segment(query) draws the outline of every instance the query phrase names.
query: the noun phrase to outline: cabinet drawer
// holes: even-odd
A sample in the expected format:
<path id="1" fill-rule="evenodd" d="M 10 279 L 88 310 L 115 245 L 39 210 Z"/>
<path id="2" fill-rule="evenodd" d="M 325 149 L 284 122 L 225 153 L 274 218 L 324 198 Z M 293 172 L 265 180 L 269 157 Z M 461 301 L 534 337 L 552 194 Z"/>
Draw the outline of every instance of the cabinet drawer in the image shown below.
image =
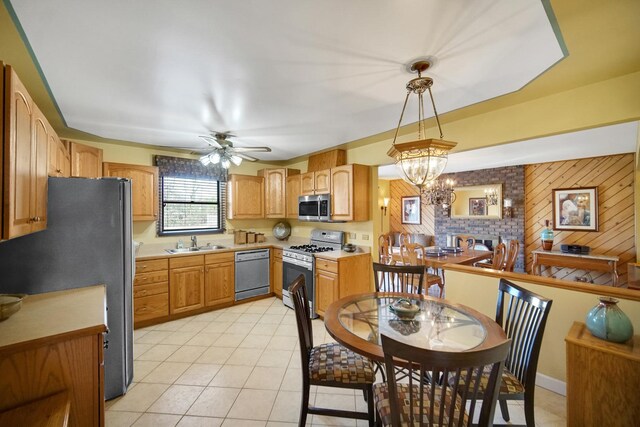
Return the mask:
<path id="1" fill-rule="evenodd" d="M 140 273 L 135 275 L 134 282 L 134 286 L 147 284 L 159 282 L 164 282 L 168 281 L 168 269 L 163 271 L 158 271 L 146 273 Z"/>
<path id="2" fill-rule="evenodd" d="M 316 268 L 319 270 L 323 270 L 338 273 L 338 262 L 325 259 L 321 258 L 316 258 Z"/>
<path id="3" fill-rule="evenodd" d="M 235 252 L 223 252 L 225 253 L 209 254 L 205 255 L 205 264 L 219 263 L 228 262 L 235 262 Z"/>
<path id="4" fill-rule="evenodd" d="M 134 298 L 139 298 L 154 295 L 165 293 L 168 293 L 168 281 L 164 281 L 166 282 L 134 286 L 133 293 Z"/>
<path id="5" fill-rule="evenodd" d="M 168 267 L 168 261 L 165 257 L 165 259 L 160 259 L 140 261 L 136 261 L 136 273 L 144 273 L 153 271 L 166 270 Z"/>
<path id="6" fill-rule="evenodd" d="M 168 293 L 163 293 L 161 294 L 153 295 L 137 298 L 134 299 L 134 322 L 152 319 L 167 316 L 169 315 L 168 297 Z"/>
<path id="7" fill-rule="evenodd" d="M 199 255 L 197 256 L 190 256 L 174 258 L 170 259 L 169 265 L 171 269 L 178 268 L 189 267 L 200 266 L 204 265 L 204 255 Z"/>

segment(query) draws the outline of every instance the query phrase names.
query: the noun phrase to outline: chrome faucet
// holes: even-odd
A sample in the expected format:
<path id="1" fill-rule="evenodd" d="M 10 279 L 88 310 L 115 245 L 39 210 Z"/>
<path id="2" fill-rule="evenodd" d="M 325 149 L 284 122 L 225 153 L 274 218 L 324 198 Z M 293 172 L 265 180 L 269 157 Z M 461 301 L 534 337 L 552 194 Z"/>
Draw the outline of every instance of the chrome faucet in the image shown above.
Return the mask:
<path id="1" fill-rule="evenodd" d="M 194 235 L 192 236 L 191 237 L 192 247 L 196 248 L 197 246 L 198 248 L 197 238 L 198 237 Z"/>

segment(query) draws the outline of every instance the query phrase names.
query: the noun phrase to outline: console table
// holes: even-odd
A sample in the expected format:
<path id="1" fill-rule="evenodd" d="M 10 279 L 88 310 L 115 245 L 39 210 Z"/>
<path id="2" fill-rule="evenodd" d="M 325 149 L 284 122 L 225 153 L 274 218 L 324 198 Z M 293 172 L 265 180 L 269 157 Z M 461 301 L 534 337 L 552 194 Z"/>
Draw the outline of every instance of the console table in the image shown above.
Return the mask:
<path id="1" fill-rule="evenodd" d="M 583 323 L 575 321 L 566 338 L 567 376 L 567 426 L 600 426 L 623 427 L 637 425 L 640 415 L 640 408 L 637 395 L 640 382 L 640 336 L 636 335 L 626 343 L 619 344 L 609 342 L 593 337 Z"/>
<path id="2" fill-rule="evenodd" d="M 612 278 L 613 286 L 618 286 L 618 278 L 617 263 L 620 259 L 616 256 L 594 255 L 586 255 L 566 253 L 559 251 L 552 251 L 537 250 L 532 251 L 533 257 L 532 274 L 536 275 L 540 275 L 540 266 L 542 265 L 585 270 L 607 272 L 611 274 Z"/>

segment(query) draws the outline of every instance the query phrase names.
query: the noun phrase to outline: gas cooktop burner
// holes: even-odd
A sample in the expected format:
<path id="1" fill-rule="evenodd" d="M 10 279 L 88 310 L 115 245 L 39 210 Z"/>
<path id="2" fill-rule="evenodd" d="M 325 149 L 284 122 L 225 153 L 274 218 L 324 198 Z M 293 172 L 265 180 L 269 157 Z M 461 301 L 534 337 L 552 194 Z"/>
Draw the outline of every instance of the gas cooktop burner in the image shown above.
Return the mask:
<path id="1" fill-rule="evenodd" d="M 318 247 L 317 245 L 313 244 L 306 244 L 304 245 L 300 245 L 290 246 L 289 249 L 305 252 L 310 253 L 316 253 L 332 251 L 335 249 L 331 247 Z"/>

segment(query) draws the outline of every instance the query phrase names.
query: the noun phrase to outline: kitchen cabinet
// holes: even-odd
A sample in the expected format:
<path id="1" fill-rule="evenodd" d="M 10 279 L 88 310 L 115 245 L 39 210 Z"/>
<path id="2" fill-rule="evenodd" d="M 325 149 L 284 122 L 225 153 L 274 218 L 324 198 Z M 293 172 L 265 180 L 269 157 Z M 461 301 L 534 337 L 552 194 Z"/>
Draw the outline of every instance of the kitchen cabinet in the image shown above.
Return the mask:
<path id="1" fill-rule="evenodd" d="M 204 307 L 204 283 L 205 279 L 204 262 L 204 255 L 181 257 L 169 260 L 170 273 L 169 288 L 169 295 L 170 299 L 169 304 L 170 314 L 186 313 Z"/>
<path id="2" fill-rule="evenodd" d="M 296 175 L 288 176 L 286 180 L 286 218 L 298 219 L 298 199 L 301 194 L 301 173 Z"/>
<path id="3" fill-rule="evenodd" d="M 352 255 L 341 257 L 316 255 L 316 271 L 315 275 L 316 283 L 316 311 L 318 315 L 323 316 L 327 308 L 332 302 L 350 295 L 367 292 L 372 290 L 370 272 L 372 259 L 369 253 L 361 253 L 363 254 Z"/>
<path id="4" fill-rule="evenodd" d="M 81 144 L 74 142 L 69 142 L 71 166 L 71 177 L 98 178 L 102 176 L 102 164 L 103 150 L 98 148 Z"/>
<path id="5" fill-rule="evenodd" d="M 152 221 L 157 219 L 158 215 L 158 185 L 159 176 L 158 167 L 106 162 L 103 162 L 103 176 L 113 177 L 128 178 L 132 180 L 132 201 L 133 221 Z"/>
<path id="6" fill-rule="evenodd" d="M 264 218 L 264 177 L 260 176 L 256 176 L 232 174 L 229 177 L 227 189 L 228 204 L 227 209 L 227 219 L 255 219 Z"/>
<path id="7" fill-rule="evenodd" d="M 283 277 L 283 270 L 282 249 L 274 248 L 271 252 L 272 259 L 271 266 L 271 290 L 278 298 L 282 299 Z"/>
<path id="8" fill-rule="evenodd" d="M 370 217 L 370 167 L 365 165 L 350 164 L 331 169 L 330 177 L 331 195 L 331 219 L 337 221 L 367 221 Z"/>
<path id="9" fill-rule="evenodd" d="M 325 194 L 330 193 L 331 189 L 330 183 L 331 177 L 331 169 L 326 169 L 324 170 L 304 173 L 301 177 L 301 195 Z"/>
<path id="10" fill-rule="evenodd" d="M 168 258 L 140 261 L 136 261 L 136 274 L 134 279 L 133 288 L 134 324 L 135 327 L 145 326 L 151 323 L 156 323 L 167 318 L 169 314 L 169 285 Z"/>
<path id="11" fill-rule="evenodd" d="M 6 65 L 4 87 L 6 101 L 5 108 L 5 122 L 4 169 L 3 238 L 9 239 L 45 229 L 47 216 L 46 211 L 48 157 L 48 133 L 49 125 L 44 116 L 33 102 L 12 67 Z"/>
<path id="12" fill-rule="evenodd" d="M 299 174 L 300 170 L 283 168 L 275 168 L 273 169 L 263 169 L 258 171 L 258 175 L 264 177 L 265 218 L 285 218 L 286 214 L 286 182 L 287 176 Z"/>
<path id="13" fill-rule="evenodd" d="M 52 177 L 70 177 L 70 155 L 67 148 L 59 138 L 53 129 L 49 127 L 48 144 L 48 154 L 49 160 L 48 175 Z"/>
<path id="14" fill-rule="evenodd" d="M 204 298 L 205 306 L 212 307 L 231 304 L 234 300 L 235 288 L 235 260 L 233 251 L 219 254 L 210 254 L 205 256 L 205 281 Z"/>

